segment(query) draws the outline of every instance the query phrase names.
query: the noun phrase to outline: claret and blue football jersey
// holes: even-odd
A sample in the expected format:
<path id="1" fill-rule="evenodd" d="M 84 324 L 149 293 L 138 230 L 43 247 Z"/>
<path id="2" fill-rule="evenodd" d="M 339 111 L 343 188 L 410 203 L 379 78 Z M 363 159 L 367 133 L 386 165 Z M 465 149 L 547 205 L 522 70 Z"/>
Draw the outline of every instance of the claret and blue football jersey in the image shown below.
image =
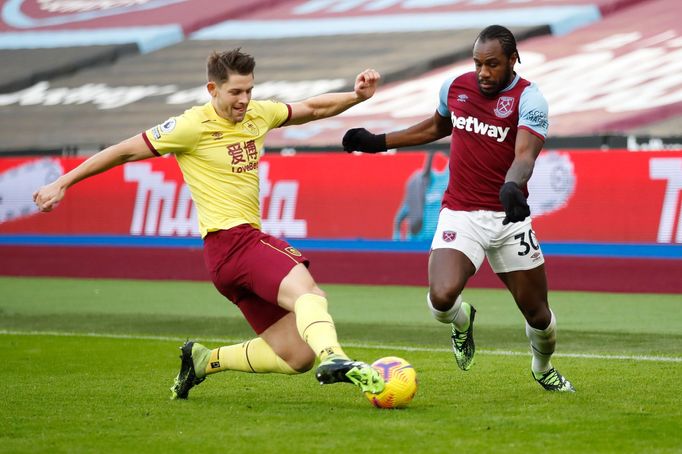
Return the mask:
<path id="1" fill-rule="evenodd" d="M 445 80 L 441 88 L 438 114 L 451 119 L 452 125 L 450 164 L 450 180 L 443 198 L 443 206 L 453 210 L 462 210 L 466 211 L 481 210 L 504 211 L 499 199 L 499 190 L 514 159 L 516 138 L 518 129 L 524 129 L 544 140 L 548 129 L 548 107 L 546 101 L 536 85 L 516 75 L 510 85 L 493 97 L 487 97 L 480 92 L 475 71 Z"/>

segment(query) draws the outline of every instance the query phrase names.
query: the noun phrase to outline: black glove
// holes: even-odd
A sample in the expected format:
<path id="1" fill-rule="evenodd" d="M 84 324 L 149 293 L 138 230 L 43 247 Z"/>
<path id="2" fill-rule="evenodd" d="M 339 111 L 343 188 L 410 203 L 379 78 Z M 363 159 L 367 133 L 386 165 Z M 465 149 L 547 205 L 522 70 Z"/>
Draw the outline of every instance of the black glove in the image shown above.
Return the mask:
<path id="1" fill-rule="evenodd" d="M 530 216 L 530 209 L 525 196 L 519 187 L 515 182 L 510 181 L 503 184 L 500 190 L 499 197 L 505 211 L 506 215 L 503 221 L 503 226 L 511 222 L 518 222 L 523 221 L 526 217 Z"/>
<path id="2" fill-rule="evenodd" d="M 376 135 L 363 128 L 356 128 L 346 131 L 342 140 L 343 149 L 348 152 L 359 151 L 369 153 L 375 153 L 385 151 L 387 150 L 386 141 L 386 134 L 382 134 Z"/>

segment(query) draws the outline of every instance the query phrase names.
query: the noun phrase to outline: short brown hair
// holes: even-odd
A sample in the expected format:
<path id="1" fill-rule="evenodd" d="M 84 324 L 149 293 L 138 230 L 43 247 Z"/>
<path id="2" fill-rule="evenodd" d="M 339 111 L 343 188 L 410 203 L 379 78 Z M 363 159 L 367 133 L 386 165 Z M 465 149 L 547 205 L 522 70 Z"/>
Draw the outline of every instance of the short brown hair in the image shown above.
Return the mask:
<path id="1" fill-rule="evenodd" d="M 237 48 L 229 51 L 219 52 L 215 51 L 210 54 L 207 61 L 207 72 L 208 80 L 221 84 L 225 82 L 229 79 L 229 75 L 235 73 L 241 75 L 248 75 L 253 73 L 255 68 L 255 60 L 251 55 L 241 52 L 241 48 Z"/>

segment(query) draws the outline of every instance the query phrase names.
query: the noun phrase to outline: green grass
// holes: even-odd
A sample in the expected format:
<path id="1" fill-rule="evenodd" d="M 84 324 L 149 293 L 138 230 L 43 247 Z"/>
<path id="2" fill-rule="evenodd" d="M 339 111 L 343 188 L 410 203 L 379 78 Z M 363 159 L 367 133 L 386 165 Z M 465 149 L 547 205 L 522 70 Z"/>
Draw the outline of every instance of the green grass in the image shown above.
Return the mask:
<path id="1" fill-rule="evenodd" d="M 552 292 L 550 301 L 559 321 L 559 345 L 554 363 L 576 386 L 578 393 L 571 395 L 547 393 L 531 380 L 522 318 L 506 291 L 467 289 L 465 299 L 477 307 L 476 339 L 479 351 L 476 365 L 467 373 L 457 370 L 449 348 L 448 328 L 432 320 L 425 305 L 425 288 L 324 285 L 342 343 L 350 355 L 368 361 L 381 356 L 396 355 L 407 358 L 417 369 L 421 386 L 412 405 L 403 411 L 374 410 L 353 387 L 344 385 L 318 386 L 311 373 L 293 376 L 226 373 L 214 376 L 192 391 L 188 401 L 170 401 L 168 389 L 179 365 L 177 346 L 188 336 L 214 347 L 254 336 L 238 311 L 207 282 L 191 282 L 0 278 L 0 356 L 3 385 L 0 389 L 0 452 L 233 452 L 237 453 L 326 452 L 546 452 L 551 453 L 634 452 L 682 452 L 682 403 L 679 377 L 682 369 L 682 295 L 665 295 Z"/>

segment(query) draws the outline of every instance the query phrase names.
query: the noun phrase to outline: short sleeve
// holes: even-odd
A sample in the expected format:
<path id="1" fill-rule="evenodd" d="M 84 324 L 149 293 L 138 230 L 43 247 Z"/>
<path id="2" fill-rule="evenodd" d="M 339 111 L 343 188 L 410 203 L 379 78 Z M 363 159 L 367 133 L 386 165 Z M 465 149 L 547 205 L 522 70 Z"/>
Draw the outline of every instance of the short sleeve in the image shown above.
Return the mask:
<path id="1" fill-rule="evenodd" d="M 439 92 L 439 104 L 437 110 L 440 116 L 446 117 L 450 117 L 450 114 L 448 106 L 448 94 L 451 86 L 456 76 L 452 76 L 445 81 L 442 85 Z"/>
<path id="2" fill-rule="evenodd" d="M 519 115 L 519 120 L 518 127 L 528 130 L 544 140 L 547 136 L 549 123 L 548 118 L 548 104 L 536 84 L 533 83 L 525 88 L 520 98 Z"/>
<path id="3" fill-rule="evenodd" d="M 262 110 L 262 115 L 268 124 L 270 130 L 281 126 L 287 122 L 291 116 L 291 108 L 289 104 L 269 100 L 267 101 L 259 101 L 259 105 Z"/>
<path id="4" fill-rule="evenodd" d="M 186 152 L 194 149 L 200 137 L 199 130 L 194 122 L 193 122 L 184 114 L 179 116 L 170 118 L 164 122 L 147 130 L 143 134 L 143 138 L 152 152 L 159 156 L 170 153 L 176 154 Z"/>

